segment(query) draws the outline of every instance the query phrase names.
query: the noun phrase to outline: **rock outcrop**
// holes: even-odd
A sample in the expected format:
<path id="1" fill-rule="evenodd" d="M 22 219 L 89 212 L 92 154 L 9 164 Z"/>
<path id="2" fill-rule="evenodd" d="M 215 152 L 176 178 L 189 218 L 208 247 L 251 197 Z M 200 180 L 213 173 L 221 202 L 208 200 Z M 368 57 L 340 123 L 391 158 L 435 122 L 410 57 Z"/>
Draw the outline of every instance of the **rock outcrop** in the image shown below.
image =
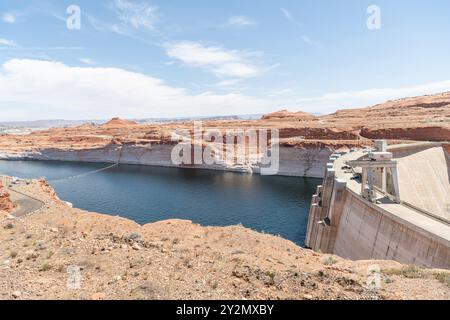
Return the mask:
<path id="1" fill-rule="evenodd" d="M 359 109 L 340 110 L 333 114 L 321 117 L 319 118 L 325 122 L 338 124 L 342 123 L 359 130 L 361 137 L 372 139 L 390 139 L 424 141 L 443 141 L 450 140 L 450 92 L 441 93 L 441 94 L 395 100 L 367 108 Z"/>
<path id="2" fill-rule="evenodd" d="M 10 194 L 6 191 L 1 181 L 0 182 L 0 212 L 3 211 L 7 213 L 11 212 L 13 209 L 13 204 L 10 198 Z"/>
<path id="3" fill-rule="evenodd" d="M 117 117 L 115 118 L 114 118 L 102 125 L 100 126 L 104 128 L 105 128 L 124 127 L 136 125 L 138 124 L 134 121 L 124 120 Z"/>
<path id="4" fill-rule="evenodd" d="M 38 182 L 43 192 L 47 194 L 52 200 L 59 200 L 59 198 L 57 196 L 55 191 L 52 186 L 51 187 L 47 180 L 43 179 L 39 179 Z"/>
<path id="5" fill-rule="evenodd" d="M 262 118 L 262 120 L 273 121 L 310 121 L 315 119 L 316 117 L 308 113 L 300 111 L 296 112 L 292 112 L 287 110 L 283 110 L 276 112 L 265 115 Z"/>
<path id="6" fill-rule="evenodd" d="M 434 126 L 429 126 L 427 127 L 418 127 L 396 128 L 388 128 L 384 129 L 372 128 L 363 128 L 360 134 L 364 137 L 370 139 L 379 139 L 402 140 L 406 140 L 419 141 L 423 140 L 423 137 L 426 137 L 428 141 L 448 141 L 450 138 L 450 130 L 449 128 Z"/>

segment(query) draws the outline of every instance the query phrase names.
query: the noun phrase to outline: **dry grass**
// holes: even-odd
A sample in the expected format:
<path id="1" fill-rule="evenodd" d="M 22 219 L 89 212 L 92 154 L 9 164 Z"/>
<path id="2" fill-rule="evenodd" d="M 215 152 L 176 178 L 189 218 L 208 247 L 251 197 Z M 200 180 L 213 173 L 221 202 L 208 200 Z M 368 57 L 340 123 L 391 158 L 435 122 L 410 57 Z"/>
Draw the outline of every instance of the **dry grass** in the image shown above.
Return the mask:
<path id="1" fill-rule="evenodd" d="M 39 270 L 39 271 L 44 272 L 48 271 L 52 269 L 52 266 L 48 263 L 44 263 Z"/>
<path id="2" fill-rule="evenodd" d="M 425 275 L 424 271 L 420 268 L 414 265 L 409 265 L 399 269 L 392 269 L 384 270 L 383 273 L 387 275 L 394 275 L 401 276 L 406 278 L 413 279 L 423 278 L 426 276 Z"/>
<path id="3" fill-rule="evenodd" d="M 433 274 L 434 278 L 440 282 L 444 284 L 445 284 L 450 287 L 450 273 L 448 272 L 436 272 L 434 273 Z"/>
<path id="4" fill-rule="evenodd" d="M 322 261 L 323 264 L 326 265 L 333 265 L 337 263 L 338 262 L 333 256 L 329 256 L 325 258 Z"/>

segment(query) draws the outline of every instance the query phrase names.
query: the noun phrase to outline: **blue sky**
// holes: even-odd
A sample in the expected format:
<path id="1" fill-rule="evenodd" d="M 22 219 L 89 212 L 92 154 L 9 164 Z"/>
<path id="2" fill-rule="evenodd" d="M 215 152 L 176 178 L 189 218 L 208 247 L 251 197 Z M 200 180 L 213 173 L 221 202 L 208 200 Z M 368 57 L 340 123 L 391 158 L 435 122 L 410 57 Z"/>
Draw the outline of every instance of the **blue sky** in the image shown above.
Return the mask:
<path id="1" fill-rule="evenodd" d="M 49 1 L 1 0 L 0 5 L 0 120 L 25 120 L 49 118 L 88 119 L 118 116 L 130 118 L 244 114 L 264 113 L 284 108 L 319 113 L 329 113 L 341 108 L 362 107 L 394 98 L 447 91 L 450 86 L 450 37 L 450 2 L 445 0 L 423 1 L 404 0 L 288 1 L 235 0 L 219 1 L 193 0 L 149 0 Z M 81 30 L 69 30 L 66 25 L 69 5 L 77 5 L 81 11 Z M 380 7 L 381 28 L 373 31 L 367 27 L 368 8 L 371 4 Z"/>

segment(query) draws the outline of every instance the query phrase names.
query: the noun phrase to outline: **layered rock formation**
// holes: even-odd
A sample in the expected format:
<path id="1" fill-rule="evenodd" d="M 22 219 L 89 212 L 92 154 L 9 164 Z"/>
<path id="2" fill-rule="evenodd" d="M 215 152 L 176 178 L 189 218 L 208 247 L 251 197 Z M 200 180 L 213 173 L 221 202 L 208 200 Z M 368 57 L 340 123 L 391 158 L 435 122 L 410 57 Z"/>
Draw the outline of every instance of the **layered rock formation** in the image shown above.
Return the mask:
<path id="1" fill-rule="evenodd" d="M 282 110 L 277 112 L 276 112 L 265 115 L 262 118 L 262 120 L 277 121 L 310 121 L 315 119 L 316 118 L 312 115 L 308 113 L 299 111 L 300 112 L 293 112 L 286 110 Z"/>
<path id="2" fill-rule="evenodd" d="M 407 140 L 430 141 L 444 141 L 450 139 L 450 92 L 440 94 L 389 101 L 385 103 L 362 109 L 341 110 L 333 114 L 322 117 L 320 118 L 326 122 L 343 123 L 358 128 L 362 137 L 372 139 L 390 139 Z"/>
<path id="3" fill-rule="evenodd" d="M 250 129 L 275 129 L 279 130 L 282 157 L 280 174 L 302 176 L 321 177 L 323 169 L 309 170 L 308 165 L 312 155 L 317 168 L 323 168 L 329 155 L 337 149 L 359 147 L 372 144 L 371 139 L 391 139 L 393 144 L 403 140 L 437 141 L 450 140 L 450 92 L 436 95 L 397 100 L 363 109 L 341 110 L 333 114 L 322 116 L 315 116 L 302 112 L 290 112 L 285 110 L 266 115 L 259 120 L 240 121 L 236 120 L 203 121 L 203 130 L 214 129 L 220 131 Z M 171 140 L 172 134 L 181 128 L 193 132 L 193 122 L 184 122 L 144 125 L 140 125 L 130 121 L 115 118 L 100 127 L 90 124 L 77 127 L 49 129 L 22 136 L 0 135 L 0 157 L 9 159 L 22 158 L 79 161 L 115 162 L 171 166 L 170 153 L 175 142 Z M 238 165 L 226 163 L 213 166 L 204 165 L 196 167 L 225 170 L 240 170 L 258 172 L 258 165 L 250 162 Z M 250 150 L 251 158 L 259 157 L 255 150 Z"/>
<path id="4" fill-rule="evenodd" d="M 137 123 L 133 121 L 124 120 L 117 117 L 115 118 L 114 118 L 102 125 L 100 127 L 107 128 L 128 127 L 129 126 L 137 125 Z"/>

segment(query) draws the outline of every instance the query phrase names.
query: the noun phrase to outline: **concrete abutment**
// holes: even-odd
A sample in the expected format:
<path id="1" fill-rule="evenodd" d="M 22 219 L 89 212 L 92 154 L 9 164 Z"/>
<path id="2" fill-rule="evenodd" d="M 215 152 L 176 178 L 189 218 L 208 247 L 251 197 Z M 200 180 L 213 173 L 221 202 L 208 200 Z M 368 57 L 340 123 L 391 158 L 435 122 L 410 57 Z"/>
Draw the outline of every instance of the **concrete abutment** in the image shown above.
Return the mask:
<path id="1" fill-rule="evenodd" d="M 427 213 L 426 208 L 415 208 L 408 203 L 385 195 L 381 191 L 384 183 L 382 178 L 383 170 L 379 171 L 380 176 L 373 179 L 381 186 L 377 190 L 375 199 L 367 200 L 361 194 L 361 174 L 346 165 L 351 161 L 366 159 L 368 150 L 361 150 L 336 157 L 332 156 L 324 180 L 323 185 L 317 188 L 317 193 L 313 196 L 307 230 L 306 246 L 316 251 L 338 255 L 344 258 L 355 260 L 377 259 L 395 260 L 402 263 L 413 264 L 424 267 L 450 269 L 450 222 L 446 224 L 445 215 L 441 215 L 442 219 L 436 219 L 440 212 L 431 212 Z M 426 151 L 430 154 L 429 148 L 444 148 L 444 144 L 434 144 L 420 143 L 408 146 L 408 154 L 418 158 L 414 150 L 418 153 Z M 442 177 L 448 170 L 447 166 L 439 169 L 439 181 L 449 181 L 448 176 Z M 394 153 L 394 159 L 400 149 L 404 155 L 404 146 L 391 146 L 387 150 Z M 405 184 L 405 175 L 399 175 L 400 195 Z M 400 159 L 400 165 L 411 165 L 413 162 Z M 408 170 L 422 170 L 419 164 Z M 434 159 L 430 159 L 431 163 L 436 163 Z M 378 144 L 386 149 L 383 143 Z M 425 199 L 424 203 L 430 207 Z M 417 199 L 415 203 L 420 203 Z"/>

